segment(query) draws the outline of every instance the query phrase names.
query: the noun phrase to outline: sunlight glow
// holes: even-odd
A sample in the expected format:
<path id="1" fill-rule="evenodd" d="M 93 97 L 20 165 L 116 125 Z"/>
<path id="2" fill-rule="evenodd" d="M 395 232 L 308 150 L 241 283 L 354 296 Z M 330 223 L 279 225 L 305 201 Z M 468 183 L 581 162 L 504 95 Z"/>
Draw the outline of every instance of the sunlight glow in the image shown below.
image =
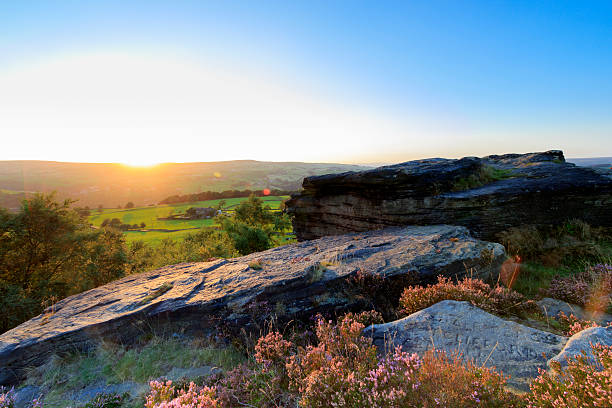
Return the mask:
<path id="1" fill-rule="evenodd" d="M 389 152 L 410 151 L 416 143 L 421 153 L 440 149 L 435 128 L 426 129 L 414 118 L 397 119 L 374 114 L 360 106 L 347 106 L 332 102 L 328 98 L 275 79 L 265 78 L 246 71 L 232 71 L 202 60 L 183 58 L 164 58 L 113 52 L 59 57 L 0 72 L 0 133 L 11 137 L 13 160 L 21 158 L 91 162 L 117 162 L 140 166 L 163 162 L 207 161 L 245 159 L 288 161 L 349 161 Z M 420 136 L 425 132 L 431 136 L 425 139 Z"/>

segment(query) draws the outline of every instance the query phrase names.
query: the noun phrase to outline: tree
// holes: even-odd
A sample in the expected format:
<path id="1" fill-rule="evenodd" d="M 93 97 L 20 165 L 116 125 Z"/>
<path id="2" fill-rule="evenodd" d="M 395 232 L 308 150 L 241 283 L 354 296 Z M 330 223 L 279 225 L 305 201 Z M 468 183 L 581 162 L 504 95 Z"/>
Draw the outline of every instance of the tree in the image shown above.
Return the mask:
<path id="1" fill-rule="evenodd" d="M 40 312 L 45 299 L 60 299 L 66 296 L 95 286 L 120 276 L 123 272 L 124 237 L 120 234 L 102 229 L 93 231 L 71 206 L 74 201 L 68 200 L 57 202 L 54 195 L 37 194 L 31 198 L 23 201 L 19 212 L 14 215 L 0 209 L 0 305 L 0 332 L 8 329 Z"/>
<path id="2" fill-rule="evenodd" d="M 140 223 L 140 228 L 145 228 L 146 226 L 147 225 L 143 222 Z"/>
<path id="3" fill-rule="evenodd" d="M 289 228 L 291 224 L 287 215 L 280 212 L 273 212 L 269 206 L 263 204 L 263 200 L 251 194 L 248 200 L 242 202 L 236 208 L 234 217 L 229 217 L 225 215 L 218 216 L 217 219 L 221 225 L 223 230 L 227 233 L 232 240 L 236 249 L 243 255 L 258 251 L 269 249 L 275 244 L 278 237 L 285 229 Z"/>
<path id="4" fill-rule="evenodd" d="M 130 202 L 126 203 L 125 208 L 128 209 L 134 208 L 134 206 L 135 206 L 133 202 L 129 201 Z"/>

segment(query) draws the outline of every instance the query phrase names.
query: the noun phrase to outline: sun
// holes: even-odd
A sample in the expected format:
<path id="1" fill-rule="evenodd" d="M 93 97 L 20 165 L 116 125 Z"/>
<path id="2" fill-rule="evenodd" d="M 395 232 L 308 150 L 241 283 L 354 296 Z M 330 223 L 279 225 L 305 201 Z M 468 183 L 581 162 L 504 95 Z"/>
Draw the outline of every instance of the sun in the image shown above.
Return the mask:
<path id="1" fill-rule="evenodd" d="M 148 159 L 131 159 L 126 161 L 122 161 L 121 164 L 131 167 L 137 167 L 141 168 L 152 167 L 157 165 L 161 162 Z"/>

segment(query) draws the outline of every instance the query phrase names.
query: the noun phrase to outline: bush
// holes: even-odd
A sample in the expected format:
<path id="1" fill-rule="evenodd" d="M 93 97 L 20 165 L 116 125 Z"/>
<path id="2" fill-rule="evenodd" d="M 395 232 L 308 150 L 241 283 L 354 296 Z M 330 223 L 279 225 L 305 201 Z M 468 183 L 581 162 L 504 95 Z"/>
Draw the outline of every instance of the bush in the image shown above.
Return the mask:
<path id="1" fill-rule="evenodd" d="M 598 265 L 587 267 L 582 273 L 567 277 L 557 277 L 552 280 L 549 287 L 546 291 L 547 295 L 554 298 L 559 299 L 585 307 L 588 311 L 597 312 L 612 311 L 612 264 L 596 264 Z"/>
<path id="2" fill-rule="evenodd" d="M 9 389 L 8 390 L 3 387 L 0 387 L 0 408 L 14 408 L 15 398 L 14 388 Z"/>
<path id="3" fill-rule="evenodd" d="M 52 195 L 37 195 L 23 202 L 19 212 L 12 214 L 0 209 L 0 303 L 0 332 L 3 332 L 40 313 L 44 308 L 44 304 L 51 300 L 58 300 L 72 294 L 106 283 L 123 275 L 127 261 L 124 237 L 119 233 L 105 229 L 91 230 L 71 206 L 73 201 L 67 200 L 58 203 Z"/>
<path id="4" fill-rule="evenodd" d="M 197 387 L 192 381 L 186 390 L 184 389 L 175 390 L 172 381 L 163 382 L 153 381 L 150 384 L 151 390 L 150 394 L 146 397 L 145 408 L 152 408 L 195 407 L 212 408 L 221 407 L 216 397 L 216 392 L 215 388 L 205 387 Z"/>
<path id="5" fill-rule="evenodd" d="M 612 241 L 611 230 L 602 227 L 595 228 L 579 220 L 573 220 L 559 226 L 538 226 L 528 225 L 512 228 L 498 234 L 499 239 L 504 245 L 508 254 L 519 255 L 523 260 L 534 261 L 550 266 L 559 266 L 563 264 L 572 264 L 585 260 L 595 261 L 607 255 L 606 243 Z"/>
<path id="6" fill-rule="evenodd" d="M 585 354 L 569 359 L 567 367 L 563 370 L 558 362 L 552 363 L 553 373 L 540 371 L 540 376 L 532 382 L 527 399 L 530 407 L 552 408 L 597 407 L 612 407 L 612 346 L 595 345 L 591 348 L 596 361 L 590 361 Z"/>
<path id="7" fill-rule="evenodd" d="M 508 316 L 512 315 L 523 316 L 527 314 L 540 313 L 540 310 L 536 303 L 528 299 L 519 293 L 507 288 L 499 286 L 493 288 L 479 279 L 466 278 L 456 283 L 440 275 L 436 284 L 424 286 L 411 286 L 405 289 L 400 298 L 401 313 L 410 314 L 426 308 L 443 300 L 467 301 L 480 308 L 494 314 L 502 316 Z"/>

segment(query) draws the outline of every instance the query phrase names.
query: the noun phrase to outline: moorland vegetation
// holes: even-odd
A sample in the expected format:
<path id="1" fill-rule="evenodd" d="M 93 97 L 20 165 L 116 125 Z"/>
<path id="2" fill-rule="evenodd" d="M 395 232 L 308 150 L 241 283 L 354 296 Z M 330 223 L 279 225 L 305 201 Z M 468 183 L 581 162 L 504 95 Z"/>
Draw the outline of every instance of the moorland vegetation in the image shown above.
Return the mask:
<path id="1" fill-rule="evenodd" d="M 593 346 L 594 359 L 581 355 L 570 360 L 566 368 L 554 365 L 534 380 L 528 393 L 518 393 L 506 387 L 507 378 L 500 372 L 433 348 L 422 357 L 394 348 L 380 354 L 364 332 L 366 326 L 410 314 L 443 300 L 467 301 L 493 314 L 545 328 L 554 333 L 571 335 L 598 323 L 571 316 L 548 317 L 533 302 L 538 297 L 553 296 L 599 312 L 612 311 L 612 241 L 609 229 L 594 228 L 578 220 L 551 227 L 516 227 L 499 235 L 509 255 L 508 268 L 504 268 L 496 281 L 489 282 L 468 278 L 458 281 L 443 278 L 431 285 L 406 285 L 397 299 L 381 301 L 371 288 L 385 284 L 378 276 L 357 276 L 374 311 L 338 316 L 317 316 L 311 325 L 295 324 L 280 327 L 273 318 L 259 336 L 233 335 L 220 328 L 216 338 L 188 339 L 162 333 L 148 333 L 132 346 L 104 344 L 86 354 L 74 353 L 58 357 L 31 372 L 25 384 L 36 384 L 46 391 L 45 400 L 34 400 L 32 406 L 66 406 L 65 396 L 93 382 L 149 382 L 147 392 L 138 399 L 122 393 L 102 393 L 83 407 L 270 407 L 289 406 L 312 407 L 561 407 L 612 406 L 612 347 Z M 177 262 L 204 260 L 215 257 L 230 257 L 269 248 L 280 243 L 281 232 L 289 228 L 289 220 L 281 213 L 268 211 L 260 198 L 252 197 L 237 206 L 233 216 L 223 215 L 216 219 L 217 228 L 204 228 L 180 241 L 164 240 L 157 248 L 138 240 L 128 244 L 123 234 L 110 226 L 93 230 L 68 201 L 56 202 L 53 196 L 40 195 L 23 202 L 19 213 L 0 212 L 2 324 L 9 328 L 35 314 L 51 301 L 129 274 Z M 198 362 L 223 368 L 215 374 L 187 381 L 172 381 L 162 378 L 170 367 L 191 367 Z M 0 391 L 0 408 L 13 407 L 15 391 Z"/>

